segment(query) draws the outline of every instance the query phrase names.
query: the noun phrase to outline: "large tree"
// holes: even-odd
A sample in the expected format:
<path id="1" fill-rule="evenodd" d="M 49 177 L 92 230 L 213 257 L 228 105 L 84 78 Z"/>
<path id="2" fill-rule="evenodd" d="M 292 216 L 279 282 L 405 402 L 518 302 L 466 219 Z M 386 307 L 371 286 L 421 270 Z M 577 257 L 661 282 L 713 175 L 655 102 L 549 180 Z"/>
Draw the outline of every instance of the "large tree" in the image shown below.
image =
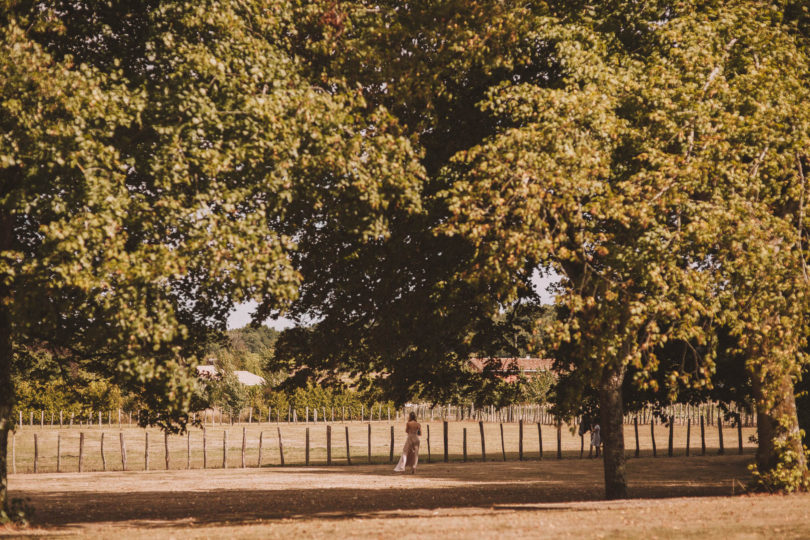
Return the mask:
<path id="1" fill-rule="evenodd" d="M 768 7 L 752 2 L 608 2 L 597 5 L 575 2 L 529 2 L 516 7 L 485 1 L 404 3 L 356 1 L 333 4 L 302 3 L 292 48 L 308 60 L 309 73 L 326 88 L 345 82 L 358 87 L 372 104 L 386 106 L 421 152 L 426 175 L 421 191 L 423 212 L 392 220 L 392 235 L 364 249 L 354 250 L 327 230 L 311 235 L 313 244 L 341 248 L 308 250 L 298 259 L 306 289 L 292 313 L 316 316 L 314 329 L 290 333 L 282 339 L 281 352 L 327 374 L 346 369 L 371 376 L 386 375 L 383 382 L 400 401 L 417 392 L 442 399 L 457 382 L 463 386 L 465 357 L 480 344 L 499 312 L 534 296 L 530 280 L 538 269 L 553 269 L 562 276 L 557 299 L 563 318 L 549 331 L 551 349 L 558 351 L 574 401 L 585 387 L 598 386 L 606 450 L 606 492 L 609 497 L 625 497 L 621 388 L 629 365 L 639 386 L 654 384 L 659 364 L 656 352 L 673 340 L 692 348 L 693 370 L 671 371 L 671 378 L 700 385 L 710 380 L 718 327 L 730 332 L 746 350 L 741 356 L 753 380 L 762 416 L 758 465 L 769 484 L 768 474 L 786 467 L 802 478 L 805 465 L 797 441 L 789 388 L 803 360 L 804 266 L 803 172 L 806 159 L 806 16 L 795 1 Z M 318 279 L 320 270 L 328 268 L 329 280 Z M 796 65 L 787 75 L 778 65 Z"/>
<path id="2" fill-rule="evenodd" d="M 7 2 L 0 13 L 0 140 L 0 447 L 0 508 L 7 510 L 6 447 L 14 406 L 13 369 L 25 369 L 22 350 L 46 349 L 59 363 L 75 362 L 139 394 L 148 413 L 141 420 L 181 430 L 188 418 L 195 360 L 211 332 L 223 331 L 227 315 L 238 301 L 260 299 L 263 310 L 280 309 L 296 296 L 300 276 L 291 259 L 298 239 L 282 227 L 288 218 L 318 226 L 337 226 L 358 244 L 387 235 L 386 211 L 390 205 L 406 213 L 419 205 L 413 186 L 420 170 L 408 142 L 390 130 L 386 114 L 370 115 L 356 92 L 325 91 L 308 83 L 295 58 L 280 47 L 288 35 L 290 12 L 285 2 L 92 2 L 67 0 L 53 3 Z"/>
<path id="3" fill-rule="evenodd" d="M 680 2 L 662 4 L 657 12 L 636 12 L 634 3 L 611 5 L 608 11 L 557 22 L 550 36 L 564 72 L 563 83 L 553 88 L 514 84 L 497 89 L 483 106 L 499 113 L 503 129 L 477 148 L 459 157 L 450 173 L 457 178 L 450 194 L 457 215 L 450 230 L 474 239 L 492 280 L 508 282 L 511 273 L 526 274 L 525 259 L 539 258 L 563 275 L 557 299 L 561 313 L 554 345 L 561 354 L 561 369 L 570 370 L 568 397 L 575 401 L 590 384 L 598 384 L 605 446 L 606 496 L 626 496 L 620 389 L 628 366 L 632 366 L 642 386 L 658 368 L 657 350 L 672 339 L 692 347 L 696 369 L 671 372 L 673 378 L 705 383 L 714 368 L 711 350 L 718 327 L 724 325 L 739 341 L 757 400 L 759 419 L 758 479 L 767 486 L 790 490 L 805 484 L 806 466 L 798 435 L 792 384 L 804 360 L 806 293 L 803 169 L 806 165 L 808 57 L 801 41 L 782 25 L 782 10 L 748 2 L 696 4 Z M 795 66 L 788 74 L 779 66 Z"/>
<path id="4" fill-rule="evenodd" d="M 342 84 L 359 89 L 371 107 L 385 107 L 418 150 L 425 174 L 419 188 L 422 204 L 420 213 L 393 213 L 390 235 L 359 249 L 350 245 L 335 229 L 312 230 L 305 236 L 314 249 L 302 250 L 296 262 L 302 273 L 302 295 L 293 306 L 292 315 L 317 322 L 311 329 L 290 331 L 280 338 L 279 356 L 305 365 L 320 377 L 330 374 L 337 383 L 347 371 L 382 388 L 401 403 L 416 395 L 439 402 L 464 398 L 488 401 L 498 381 L 467 370 L 469 354 L 496 350 L 502 315 L 512 309 L 512 304 L 501 304 L 488 281 L 459 279 L 475 274 L 475 248 L 466 237 L 437 234 L 437 228 L 451 216 L 446 199 L 438 195 L 449 187 L 448 177 L 440 173 L 453 156 L 480 143 L 497 129 L 495 116 L 477 106 L 491 88 L 515 79 L 552 85 L 558 78 L 558 66 L 548 60 L 549 48 L 531 31 L 547 8 L 507 5 L 501 2 L 460 0 L 448 2 L 303 2 L 297 17 L 298 32 L 290 42 L 295 52 L 307 60 L 312 80 L 321 80 L 324 88 Z M 531 305 L 537 302 L 529 274 L 516 288 L 521 301 Z"/>

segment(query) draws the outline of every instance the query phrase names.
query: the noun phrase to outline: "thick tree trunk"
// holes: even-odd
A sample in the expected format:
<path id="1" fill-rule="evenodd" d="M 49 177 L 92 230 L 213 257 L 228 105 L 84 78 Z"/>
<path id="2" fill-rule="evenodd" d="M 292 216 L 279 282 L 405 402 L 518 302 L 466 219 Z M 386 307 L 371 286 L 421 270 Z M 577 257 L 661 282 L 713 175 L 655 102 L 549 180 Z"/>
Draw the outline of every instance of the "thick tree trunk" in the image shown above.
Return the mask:
<path id="1" fill-rule="evenodd" d="M 7 487 L 7 475 L 8 435 L 13 425 L 12 413 L 15 397 L 11 376 L 12 346 L 12 321 L 8 307 L 11 301 L 11 292 L 10 287 L 6 281 L 11 275 L 0 275 L 0 509 L 9 515 L 10 506 Z M 14 236 L 13 227 L 14 220 L 12 214 L 2 213 L 0 217 L 0 253 L 12 249 Z"/>
<path id="2" fill-rule="evenodd" d="M 606 499 L 620 499 L 627 498 L 627 489 L 625 473 L 626 464 L 623 431 L 623 408 L 621 388 L 626 369 L 622 366 L 618 368 L 606 369 L 600 382 L 599 399 L 601 422 L 601 434 L 604 445 L 604 459 L 605 493 Z"/>
<path id="3" fill-rule="evenodd" d="M 808 473 L 806 460 L 801 441 L 792 377 L 785 371 L 770 370 L 765 377 L 761 368 L 752 370 L 751 376 L 753 392 L 756 401 L 758 446 L 756 457 L 757 470 L 761 475 L 774 472 L 779 464 L 792 468 L 797 475 L 806 478 Z M 781 459 L 786 452 L 790 452 L 795 457 L 787 463 Z"/>
<path id="4" fill-rule="evenodd" d="M 11 378 L 11 357 L 12 353 L 11 340 L 11 322 L 7 310 L 0 306 L 0 508 L 8 514 L 9 510 L 9 501 L 7 487 L 7 464 L 8 434 L 13 424 L 12 413 L 14 398 L 14 391 Z"/>

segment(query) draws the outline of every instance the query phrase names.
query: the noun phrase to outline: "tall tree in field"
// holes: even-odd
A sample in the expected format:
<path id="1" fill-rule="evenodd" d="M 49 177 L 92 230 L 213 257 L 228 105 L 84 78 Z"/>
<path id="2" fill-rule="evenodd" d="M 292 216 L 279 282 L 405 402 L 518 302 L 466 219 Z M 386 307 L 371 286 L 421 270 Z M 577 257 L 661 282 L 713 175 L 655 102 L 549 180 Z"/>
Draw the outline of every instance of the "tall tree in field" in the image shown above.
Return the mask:
<path id="1" fill-rule="evenodd" d="M 564 74 L 563 84 L 550 88 L 513 83 L 494 90 L 483 106 L 499 115 L 501 129 L 483 145 L 457 157 L 448 172 L 455 180 L 449 195 L 456 215 L 447 230 L 474 239 L 490 281 L 508 283 L 511 274 L 527 274 L 526 260 L 536 258 L 564 275 L 557 300 L 563 316 L 554 330 L 556 344 L 566 350 L 564 369 L 572 369 L 567 396 L 574 401 L 589 384 L 598 384 L 604 441 L 606 495 L 610 498 L 626 496 L 620 388 L 628 365 L 633 365 L 643 386 L 658 366 L 655 348 L 675 339 L 710 350 L 718 324 L 727 324 L 741 342 L 757 399 L 760 424 L 757 479 L 768 487 L 789 490 L 804 486 L 807 470 L 798 435 L 792 384 L 803 361 L 807 281 L 804 269 L 804 174 L 808 133 L 807 96 L 808 57 L 799 40 L 781 25 L 781 11 L 754 3 L 700 4 L 680 2 L 664 5 L 657 16 L 635 11 L 630 2 L 622 9 L 558 22 L 548 35 Z M 690 354 L 690 367 L 671 372 L 673 379 L 705 381 L 714 368 L 711 355 Z M 788 74 L 779 66 L 796 66 Z"/>
<path id="2" fill-rule="evenodd" d="M 13 425 L 12 370 L 24 370 L 22 350 L 45 348 L 61 363 L 75 362 L 140 395 L 148 412 L 143 421 L 181 430 L 187 421 L 196 359 L 210 332 L 224 330 L 225 320 L 237 301 L 259 299 L 264 310 L 281 309 L 295 297 L 301 276 L 292 262 L 297 239 L 281 228 L 289 218 L 319 226 L 337 226 L 357 244 L 387 235 L 386 209 L 419 208 L 414 184 L 421 171 L 408 141 L 395 134 L 385 113 L 370 116 L 361 97 L 352 92 L 324 92 L 305 81 L 295 59 L 278 47 L 286 37 L 290 13 L 284 2 L 64 2 L 9 2 L 0 11 L 0 243 L 0 509 L 7 511 L 6 468 L 7 433 Z"/>
<path id="3" fill-rule="evenodd" d="M 360 249 L 352 248 L 337 230 L 319 229 L 306 236 L 317 249 L 302 250 L 297 263 L 303 275 L 302 295 L 293 306 L 292 315 L 317 321 L 311 329 L 288 331 L 279 339 L 278 356 L 307 365 L 320 376 L 331 375 L 338 381 L 348 371 L 384 390 L 401 403 L 416 395 L 437 401 L 474 398 L 486 402 L 497 380 L 485 381 L 467 369 L 470 354 L 487 350 L 498 327 L 498 318 L 512 306 L 500 303 L 488 281 L 459 279 L 476 274 L 475 247 L 467 238 L 438 234 L 436 229 L 450 217 L 446 199 L 437 195 L 449 187 L 447 175 L 440 174 L 452 156 L 478 144 L 497 130 L 496 117 L 477 106 L 491 88 L 516 80 L 552 84 L 558 80 L 558 66 L 548 60 L 549 49 L 532 31 L 547 8 L 508 5 L 498 1 L 455 0 L 448 2 L 303 2 L 296 17 L 297 31 L 290 43 L 296 53 L 307 59 L 310 77 L 327 89 L 339 83 L 359 90 L 372 108 L 382 106 L 394 116 L 402 131 L 418 149 L 425 176 L 418 189 L 422 202 L 421 212 L 393 214 L 390 235 Z M 511 282 L 522 302 L 537 303 L 529 273 L 521 283 Z"/>
<path id="4" fill-rule="evenodd" d="M 556 335 L 576 345 L 583 359 L 577 374 L 582 384 L 603 383 L 609 456 L 606 472 L 610 497 L 624 495 L 620 389 L 626 364 L 660 339 L 657 317 L 681 320 L 678 332 L 686 338 L 702 333 L 692 328 L 707 310 L 680 319 L 684 304 L 698 306 L 675 285 L 650 312 L 642 312 L 648 293 L 668 286 L 654 268 L 671 248 L 656 241 L 671 227 L 668 216 L 655 217 L 644 202 L 625 204 L 637 188 L 627 179 L 634 170 L 611 171 L 613 160 L 632 160 L 634 137 L 621 113 L 623 89 L 633 85 L 640 63 L 625 51 L 641 47 L 648 53 L 650 29 L 665 9 L 655 5 L 636 13 L 627 5 L 623 14 L 595 13 L 578 5 L 538 3 L 507 7 L 498 2 L 457 1 L 440 3 L 346 2 L 323 9 L 322 4 L 305 5 L 300 41 L 292 41 L 310 61 L 310 70 L 328 80 L 337 74 L 360 86 L 370 102 L 386 105 L 422 151 L 427 178 L 421 189 L 424 213 L 394 222 L 392 236 L 359 257 L 341 258 L 333 251 L 319 251 L 329 264 L 311 264 L 311 268 L 330 267 L 331 282 L 318 281 L 316 272 L 304 273 L 304 283 L 315 283 L 293 308 L 300 314 L 314 312 L 320 321 L 313 331 L 288 333 L 279 349 L 299 354 L 307 365 L 335 372 L 348 366 L 356 372 L 388 375 L 383 382 L 402 400 L 417 392 L 437 398 L 462 374 L 467 355 L 476 349 L 498 312 L 534 296 L 530 280 L 538 268 L 555 268 L 578 293 L 567 298 L 574 316 Z M 702 283 L 688 265 L 670 262 L 677 279 Z M 672 214 L 681 195 L 674 191 L 660 202 Z M 655 222 L 655 231 L 638 230 L 631 225 L 644 220 Z M 608 242 L 628 244 L 622 252 L 606 250 Z M 646 241 L 641 257 L 630 245 Z M 647 343 L 637 341 L 638 332 L 647 332 Z"/>

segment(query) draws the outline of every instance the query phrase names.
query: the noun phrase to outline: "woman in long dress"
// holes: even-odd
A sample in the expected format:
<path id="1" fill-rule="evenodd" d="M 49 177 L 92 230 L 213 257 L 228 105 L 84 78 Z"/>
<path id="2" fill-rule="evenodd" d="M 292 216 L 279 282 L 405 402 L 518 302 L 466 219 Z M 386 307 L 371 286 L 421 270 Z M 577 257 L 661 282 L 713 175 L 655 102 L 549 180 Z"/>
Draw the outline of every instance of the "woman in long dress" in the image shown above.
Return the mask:
<path id="1" fill-rule="evenodd" d="M 408 421 L 406 424 L 406 430 L 407 437 L 400 460 L 394 470 L 397 472 L 404 472 L 409 466 L 411 469 L 411 473 L 415 474 L 416 467 L 418 463 L 418 456 L 420 444 L 421 426 L 416 420 L 416 413 L 410 412 Z"/>

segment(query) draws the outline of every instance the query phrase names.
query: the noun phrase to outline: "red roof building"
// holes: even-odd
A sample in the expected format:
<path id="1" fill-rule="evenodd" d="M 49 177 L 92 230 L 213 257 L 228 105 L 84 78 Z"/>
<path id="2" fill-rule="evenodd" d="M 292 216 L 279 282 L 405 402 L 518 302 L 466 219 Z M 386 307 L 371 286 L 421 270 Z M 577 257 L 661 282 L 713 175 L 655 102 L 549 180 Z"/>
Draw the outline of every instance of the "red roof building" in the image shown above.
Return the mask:
<path id="1" fill-rule="evenodd" d="M 522 375 L 528 378 L 534 377 L 541 373 L 549 372 L 553 372 L 553 366 L 554 360 L 546 358 L 530 358 L 471 358 L 469 362 L 472 368 L 478 372 L 482 372 L 486 366 L 494 364 L 493 368 L 495 372 L 500 374 L 506 381 L 511 382 L 517 379 L 517 375 Z"/>

